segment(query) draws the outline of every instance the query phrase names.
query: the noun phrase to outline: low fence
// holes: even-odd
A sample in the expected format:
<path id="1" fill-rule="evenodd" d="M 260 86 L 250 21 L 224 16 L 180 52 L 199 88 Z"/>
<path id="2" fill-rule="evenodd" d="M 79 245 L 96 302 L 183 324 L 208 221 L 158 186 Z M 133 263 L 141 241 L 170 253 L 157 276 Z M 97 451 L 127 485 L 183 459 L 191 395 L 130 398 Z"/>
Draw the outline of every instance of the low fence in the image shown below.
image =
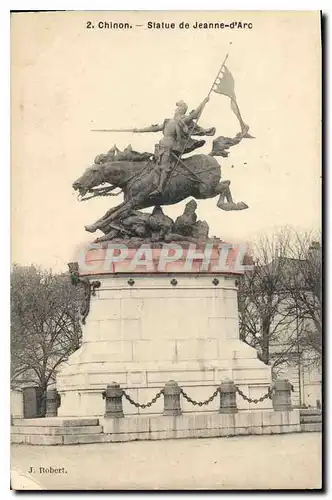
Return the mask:
<path id="1" fill-rule="evenodd" d="M 140 403 L 133 400 L 130 395 L 115 382 L 107 386 L 106 390 L 101 394 L 106 401 L 105 410 L 105 418 L 122 418 L 124 415 L 123 411 L 122 398 L 124 397 L 133 405 L 138 408 L 143 408 L 151 407 L 162 395 L 164 399 L 164 406 L 163 415 L 182 415 L 181 400 L 181 396 L 194 406 L 206 406 L 214 400 L 219 395 L 220 400 L 219 409 L 219 413 L 234 413 L 238 412 L 236 397 L 237 393 L 248 402 L 256 404 L 263 401 L 268 398 L 272 399 L 273 409 L 276 411 L 289 411 L 292 409 L 291 400 L 291 395 L 292 385 L 286 380 L 280 380 L 275 382 L 262 397 L 256 399 L 252 399 L 245 395 L 233 381 L 228 380 L 221 382 L 220 386 L 216 387 L 210 397 L 203 401 L 197 401 L 192 398 L 180 387 L 176 381 L 171 380 L 166 383 L 163 389 L 159 390 L 151 401 L 144 403 Z"/>
<path id="2" fill-rule="evenodd" d="M 118 383 L 112 382 L 101 395 L 105 400 L 105 412 L 104 416 L 107 418 L 124 418 L 123 405 L 123 397 L 135 407 L 144 409 L 152 406 L 163 395 L 164 403 L 163 415 L 171 415 L 176 416 L 182 414 L 181 401 L 181 397 L 185 399 L 194 406 L 207 406 L 219 396 L 220 400 L 219 409 L 219 413 L 234 413 L 238 412 L 237 402 L 236 398 L 237 394 L 248 402 L 256 404 L 270 398 L 275 411 L 292 411 L 291 396 L 292 386 L 288 380 L 278 380 L 273 383 L 266 393 L 259 398 L 253 399 L 246 396 L 234 382 L 230 380 L 222 381 L 218 387 L 215 387 L 210 397 L 203 401 L 196 401 L 180 387 L 176 381 L 170 380 L 155 395 L 150 401 L 143 403 L 135 401 L 125 389 L 121 388 Z M 61 399 L 55 388 L 47 392 L 46 403 L 46 417 L 52 417 L 57 416 L 57 412 L 61 403 Z"/>

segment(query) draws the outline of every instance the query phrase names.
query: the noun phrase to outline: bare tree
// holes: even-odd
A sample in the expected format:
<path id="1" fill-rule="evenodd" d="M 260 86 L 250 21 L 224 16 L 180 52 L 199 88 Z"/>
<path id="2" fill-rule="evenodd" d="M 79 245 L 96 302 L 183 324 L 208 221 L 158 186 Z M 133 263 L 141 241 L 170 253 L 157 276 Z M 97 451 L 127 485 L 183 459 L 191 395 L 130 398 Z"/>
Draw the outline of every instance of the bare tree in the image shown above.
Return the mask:
<path id="1" fill-rule="evenodd" d="M 79 348 L 81 340 L 81 330 L 79 322 L 79 306 L 80 298 L 76 287 L 72 286 L 67 275 L 55 275 L 48 271 L 42 270 L 34 266 L 24 267 L 14 265 L 11 275 L 11 378 L 12 386 L 30 382 L 36 384 L 44 395 L 50 381 L 54 379 L 56 371 L 60 364 L 67 359 L 69 355 Z"/>
<path id="2" fill-rule="evenodd" d="M 303 350 L 308 353 L 307 362 L 312 362 L 320 365 L 322 356 L 322 254 L 320 242 L 320 235 L 315 234 L 299 235 L 297 234 L 290 249 L 290 255 L 293 261 L 297 263 L 293 270 L 284 281 L 284 287 L 289 296 L 288 309 L 290 313 L 298 318 L 298 322 L 301 329 L 300 343 Z"/>
<path id="3" fill-rule="evenodd" d="M 321 277 L 320 264 L 321 260 L 316 251 L 314 253 L 311 243 L 312 235 L 300 235 L 286 228 L 270 238 L 262 238 L 254 244 L 251 251 L 254 267 L 252 271 L 246 272 L 239 285 L 240 338 L 257 349 L 258 355 L 263 362 L 272 364 L 274 368 L 285 363 L 292 363 L 301 352 L 313 350 L 317 355 L 321 355 L 321 290 L 320 285 Z"/>
<path id="4" fill-rule="evenodd" d="M 286 230 L 269 239 L 265 237 L 260 238 L 252 247 L 251 251 L 254 264 L 253 270 L 246 273 L 240 283 L 239 288 L 240 338 L 257 349 L 258 355 L 263 362 L 267 364 L 271 361 L 271 346 L 277 342 L 281 332 L 289 332 L 294 319 L 285 309 L 284 304 L 286 299 L 283 287 L 283 279 L 285 260 L 279 257 L 286 254 L 289 242 L 289 235 Z"/>

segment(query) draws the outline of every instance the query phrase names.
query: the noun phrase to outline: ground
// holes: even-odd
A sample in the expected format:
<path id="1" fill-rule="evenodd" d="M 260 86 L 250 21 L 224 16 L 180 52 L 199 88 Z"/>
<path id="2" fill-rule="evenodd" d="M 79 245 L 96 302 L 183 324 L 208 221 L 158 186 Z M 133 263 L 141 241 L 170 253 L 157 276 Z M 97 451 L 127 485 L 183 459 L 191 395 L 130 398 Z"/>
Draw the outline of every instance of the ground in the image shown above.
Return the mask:
<path id="1" fill-rule="evenodd" d="M 42 446 L 12 445 L 12 489 L 19 489 L 196 489 L 270 489 L 321 488 L 321 433 L 300 433 L 284 435 L 262 436 L 250 436 L 227 438 L 193 439 L 94 444 L 71 446 Z M 64 468 L 62 473 L 40 473 L 39 467 L 50 468 Z M 30 467 L 35 470 L 29 474 Z"/>

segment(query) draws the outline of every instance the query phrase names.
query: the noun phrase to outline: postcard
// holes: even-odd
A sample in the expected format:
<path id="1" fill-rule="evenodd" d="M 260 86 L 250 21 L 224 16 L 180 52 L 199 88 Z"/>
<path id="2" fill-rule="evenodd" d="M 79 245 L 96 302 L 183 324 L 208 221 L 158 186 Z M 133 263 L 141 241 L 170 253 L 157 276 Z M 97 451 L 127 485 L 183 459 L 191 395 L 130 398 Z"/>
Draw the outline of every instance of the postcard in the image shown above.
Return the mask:
<path id="1" fill-rule="evenodd" d="M 11 343 L 11 488 L 17 490 L 319 490 L 322 486 L 322 249 L 321 241 L 322 165 L 322 20 L 320 11 L 55 11 L 11 12 L 11 162 L 12 196 Z"/>

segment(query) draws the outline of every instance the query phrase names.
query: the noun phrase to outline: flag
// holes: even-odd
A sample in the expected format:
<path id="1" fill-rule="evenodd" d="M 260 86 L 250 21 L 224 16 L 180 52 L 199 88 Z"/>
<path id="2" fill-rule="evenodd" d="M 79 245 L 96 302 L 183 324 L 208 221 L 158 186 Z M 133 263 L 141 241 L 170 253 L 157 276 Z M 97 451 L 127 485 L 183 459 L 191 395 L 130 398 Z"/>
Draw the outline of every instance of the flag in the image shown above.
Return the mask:
<path id="1" fill-rule="evenodd" d="M 231 108 L 234 113 L 238 119 L 240 123 L 241 127 L 241 133 L 245 133 L 242 137 L 251 138 L 253 137 L 247 133 L 249 128 L 244 122 L 241 115 L 237 102 L 235 92 L 235 84 L 234 79 L 231 73 L 225 65 L 221 77 L 217 77 L 213 90 L 215 92 L 227 96 L 231 99 Z"/>

